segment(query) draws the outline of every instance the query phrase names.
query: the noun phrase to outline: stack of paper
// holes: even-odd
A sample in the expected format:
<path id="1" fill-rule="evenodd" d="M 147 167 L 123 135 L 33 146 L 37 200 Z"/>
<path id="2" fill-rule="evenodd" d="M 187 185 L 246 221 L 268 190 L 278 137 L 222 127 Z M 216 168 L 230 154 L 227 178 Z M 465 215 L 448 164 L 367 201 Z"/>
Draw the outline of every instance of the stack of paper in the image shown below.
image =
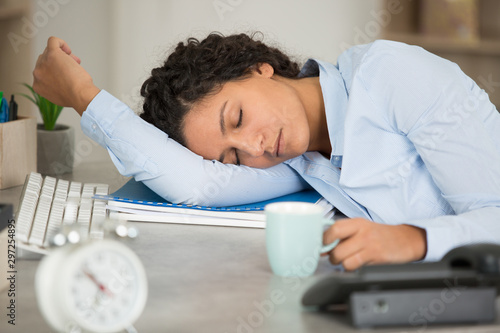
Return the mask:
<path id="1" fill-rule="evenodd" d="M 95 195 L 94 199 L 107 200 L 107 208 L 110 213 L 110 217 L 124 220 L 148 222 L 177 223 L 243 227 L 265 228 L 264 206 L 270 203 L 281 201 L 296 201 L 316 203 L 322 205 L 325 209 L 325 215 L 331 214 L 333 207 L 314 190 L 308 190 L 299 192 L 273 199 L 245 205 L 225 207 L 213 207 L 168 203 L 142 183 L 131 179 L 119 190 L 109 195 Z"/>

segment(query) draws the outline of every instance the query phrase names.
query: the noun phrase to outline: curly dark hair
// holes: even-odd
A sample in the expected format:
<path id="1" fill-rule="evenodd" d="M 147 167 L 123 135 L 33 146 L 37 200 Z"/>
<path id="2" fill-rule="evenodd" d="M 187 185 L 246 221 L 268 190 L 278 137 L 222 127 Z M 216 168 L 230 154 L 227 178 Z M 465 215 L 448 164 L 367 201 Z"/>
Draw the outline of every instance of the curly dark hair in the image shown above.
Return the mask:
<path id="1" fill-rule="evenodd" d="M 288 78 L 296 78 L 299 72 L 299 65 L 278 49 L 266 45 L 255 38 L 255 34 L 251 35 L 241 34 L 226 36 L 216 33 L 211 33 L 201 42 L 194 38 L 189 38 L 186 43 L 181 42 L 177 44 L 174 52 L 170 54 L 162 66 L 152 69 L 151 76 L 143 83 L 140 94 L 144 97 L 143 112 L 140 117 L 163 131 L 176 141 L 185 146 L 186 142 L 183 131 L 183 122 L 186 115 L 196 102 L 211 94 L 218 93 L 225 82 L 243 79 L 247 77 L 255 66 L 261 63 L 269 63 L 273 68 L 275 74 Z"/>

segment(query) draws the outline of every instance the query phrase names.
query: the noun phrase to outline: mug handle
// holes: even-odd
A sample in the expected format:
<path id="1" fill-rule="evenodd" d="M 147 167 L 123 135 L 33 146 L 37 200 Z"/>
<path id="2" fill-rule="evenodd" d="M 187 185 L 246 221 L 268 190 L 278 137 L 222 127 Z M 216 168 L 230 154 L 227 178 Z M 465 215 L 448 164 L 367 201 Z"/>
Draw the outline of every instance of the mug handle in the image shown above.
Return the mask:
<path id="1" fill-rule="evenodd" d="M 337 239 L 332 242 L 332 243 L 322 246 L 320 250 L 320 253 L 326 253 L 330 251 L 335 248 L 338 244 L 339 243 L 339 239 Z M 334 224 L 335 221 L 331 219 L 324 219 L 323 217 L 322 221 L 324 226 L 326 225 L 330 226 Z"/>

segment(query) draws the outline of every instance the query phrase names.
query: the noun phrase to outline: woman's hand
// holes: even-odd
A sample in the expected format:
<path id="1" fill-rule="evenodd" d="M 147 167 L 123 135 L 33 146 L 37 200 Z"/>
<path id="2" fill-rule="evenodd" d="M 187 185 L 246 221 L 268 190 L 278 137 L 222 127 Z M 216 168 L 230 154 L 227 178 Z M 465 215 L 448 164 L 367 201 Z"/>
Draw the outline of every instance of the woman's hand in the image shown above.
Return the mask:
<path id="1" fill-rule="evenodd" d="M 34 78 L 33 87 L 35 91 L 52 102 L 61 106 L 72 107 L 81 115 L 91 101 L 100 91 L 93 83 L 91 76 L 80 65 L 80 59 L 72 53 L 70 48 L 64 40 L 54 37 L 50 37 L 47 42 L 47 46 L 43 53 L 39 56 L 33 74 Z"/>
<path id="2" fill-rule="evenodd" d="M 336 239 L 340 239 L 339 244 L 330 252 L 324 255 L 330 255 L 330 261 L 334 264 L 338 264 L 342 263 L 346 270 L 354 270 L 366 264 L 401 263 L 424 259 L 427 250 L 425 230 L 417 227 L 406 225 L 389 225 L 379 224 L 362 218 L 340 219 L 326 231 L 324 232 L 323 239 L 324 244 L 328 244 L 332 242 Z"/>

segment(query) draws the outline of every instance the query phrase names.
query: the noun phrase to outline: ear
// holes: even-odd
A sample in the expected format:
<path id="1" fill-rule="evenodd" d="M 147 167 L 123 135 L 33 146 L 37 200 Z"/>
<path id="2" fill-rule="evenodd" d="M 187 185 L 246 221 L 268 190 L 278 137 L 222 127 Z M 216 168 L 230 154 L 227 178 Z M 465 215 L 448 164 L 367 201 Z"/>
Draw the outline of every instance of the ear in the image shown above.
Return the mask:
<path id="1" fill-rule="evenodd" d="M 256 65 L 255 66 L 255 71 L 257 74 L 266 78 L 271 78 L 274 74 L 274 69 L 270 64 L 266 63 L 260 63 Z"/>

